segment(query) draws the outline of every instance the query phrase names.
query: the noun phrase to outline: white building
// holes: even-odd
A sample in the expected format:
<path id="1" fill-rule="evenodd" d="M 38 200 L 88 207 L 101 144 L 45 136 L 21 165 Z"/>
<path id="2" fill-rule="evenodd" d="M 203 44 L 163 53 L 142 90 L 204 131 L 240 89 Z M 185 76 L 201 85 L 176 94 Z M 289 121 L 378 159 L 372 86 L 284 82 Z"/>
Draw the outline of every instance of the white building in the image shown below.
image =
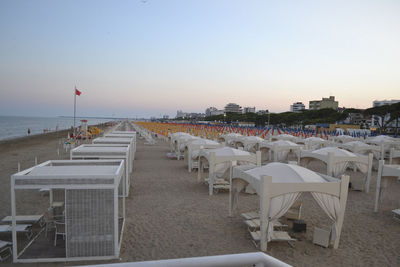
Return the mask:
<path id="1" fill-rule="evenodd" d="M 242 113 L 242 110 L 240 105 L 233 103 L 228 103 L 225 107 L 225 111 L 226 113 L 230 112 L 235 113 Z"/>
<path id="2" fill-rule="evenodd" d="M 211 116 L 223 115 L 224 114 L 224 110 L 213 110 L 215 111 L 211 111 Z"/>
<path id="3" fill-rule="evenodd" d="M 177 113 L 176 118 L 182 118 L 187 117 L 187 113 L 183 112 L 182 110 L 178 110 Z"/>
<path id="4" fill-rule="evenodd" d="M 380 100 L 382 101 L 377 100 L 373 101 L 373 107 L 377 107 L 387 105 L 395 104 L 400 102 L 400 100 L 395 100 L 391 99 L 393 100 Z M 378 116 L 374 116 L 373 114 L 371 121 L 371 127 L 377 127 L 382 126 L 382 118 Z M 393 121 L 386 126 L 390 127 L 396 127 L 396 121 Z M 390 119 L 390 115 L 388 114 L 387 114 L 384 119 L 386 121 Z"/>
<path id="5" fill-rule="evenodd" d="M 254 107 L 244 107 L 243 109 L 243 113 L 255 113 L 256 112 L 256 108 Z"/>
<path id="6" fill-rule="evenodd" d="M 294 103 L 292 104 L 294 105 L 290 105 L 290 111 L 293 112 L 299 112 L 303 110 L 305 110 L 305 105 L 301 102 L 296 102 Z"/>
<path id="7" fill-rule="evenodd" d="M 269 110 L 267 109 L 265 110 L 261 110 L 257 111 L 257 115 L 264 115 L 269 113 Z"/>
<path id="8" fill-rule="evenodd" d="M 218 111 L 218 109 L 214 107 L 210 107 L 205 110 L 205 115 L 208 116 L 212 116 L 212 112 L 214 111 Z"/>

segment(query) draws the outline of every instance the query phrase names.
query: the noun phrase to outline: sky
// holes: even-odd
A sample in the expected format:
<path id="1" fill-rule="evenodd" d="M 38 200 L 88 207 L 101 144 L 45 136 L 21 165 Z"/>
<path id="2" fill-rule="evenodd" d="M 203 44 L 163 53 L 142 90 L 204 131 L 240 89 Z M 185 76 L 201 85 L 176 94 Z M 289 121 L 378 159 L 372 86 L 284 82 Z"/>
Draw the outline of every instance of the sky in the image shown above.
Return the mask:
<path id="1" fill-rule="evenodd" d="M 86 1 L 0 0 L 0 115 L 23 115 L 40 116 L 73 115 L 74 91 L 75 85 L 83 94 L 77 98 L 77 115 L 83 116 L 147 117 L 165 115 L 175 116 L 178 109 L 187 112 L 204 112 L 206 108 L 212 106 L 222 109 L 229 102 L 277 112 L 288 111 L 291 103 L 301 101 L 308 107 L 308 101 L 335 95 L 340 107 L 371 108 L 373 100 L 400 99 L 400 0 L 297 1 L 215 0 L 173 0 Z"/>

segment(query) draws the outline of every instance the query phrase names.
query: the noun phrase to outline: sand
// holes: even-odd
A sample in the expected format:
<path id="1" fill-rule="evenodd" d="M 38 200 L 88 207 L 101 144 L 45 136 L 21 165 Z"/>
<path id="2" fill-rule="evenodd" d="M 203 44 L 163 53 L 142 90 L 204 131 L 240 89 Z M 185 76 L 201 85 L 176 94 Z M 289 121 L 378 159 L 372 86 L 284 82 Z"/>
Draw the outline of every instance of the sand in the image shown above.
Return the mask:
<path id="1" fill-rule="evenodd" d="M 127 217 L 120 256 L 122 261 L 139 261 L 251 252 L 258 251 L 251 242 L 250 236 L 240 216 L 228 217 L 228 193 L 221 192 L 213 196 L 208 196 L 208 187 L 197 182 L 197 172 L 188 173 L 183 161 L 171 160 L 165 156 L 169 149 L 168 144 L 161 142 L 153 146 L 144 145 L 144 141 L 138 139 L 136 157 L 132 179 L 133 188 L 127 202 Z M 399 207 L 399 202 L 393 197 L 385 197 L 377 214 L 373 212 L 375 193 L 376 172 L 374 171 L 370 194 L 354 191 L 349 192 L 348 200 L 339 249 L 323 248 L 312 244 L 313 226 L 322 226 L 330 221 L 309 194 L 302 194 L 303 206 L 301 218 L 307 222 L 307 232 L 292 235 L 298 239 L 293 249 L 286 243 L 272 242 L 268 244 L 268 254 L 290 264 L 297 266 L 400 266 L 400 222 L 393 219 L 390 210 Z M 0 197 L 1 201 L 0 218 L 10 214 L 10 176 L 17 171 L 17 162 L 21 161 L 21 170 L 33 166 L 35 155 L 40 163 L 46 160 L 68 158 L 68 153 L 62 152 L 58 157 L 57 150 L 59 142 L 56 136 L 45 135 L 0 143 Z M 43 197 L 37 192 L 31 192 L 18 199 L 17 205 L 23 210 L 39 211 L 48 204 L 48 197 Z M 239 213 L 258 209 L 258 197 L 254 195 L 241 194 L 239 198 Z M 397 184 L 385 194 L 394 196 L 399 195 L 400 186 Z M 323 164 L 312 164 L 312 169 L 323 170 Z M 64 264 L 47 263 L 39 266 L 63 266 Z M 67 265 L 89 264 L 94 262 L 72 262 Z M 12 265 L 9 259 L 6 264 Z M 111 263 L 106 261 L 96 263 Z"/>

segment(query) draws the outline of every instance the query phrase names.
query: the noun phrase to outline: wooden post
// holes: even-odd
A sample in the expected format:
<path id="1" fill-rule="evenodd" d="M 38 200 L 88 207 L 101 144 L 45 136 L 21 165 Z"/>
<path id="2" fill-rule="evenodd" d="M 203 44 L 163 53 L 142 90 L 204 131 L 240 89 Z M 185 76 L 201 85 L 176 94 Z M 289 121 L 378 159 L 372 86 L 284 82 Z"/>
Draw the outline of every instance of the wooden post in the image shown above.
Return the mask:
<path id="1" fill-rule="evenodd" d="M 261 176 L 260 192 L 261 190 L 260 199 L 260 232 L 261 236 L 260 241 L 260 247 L 262 251 L 266 252 L 267 250 L 267 245 L 268 239 L 267 239 L 269 220 L 270 199 L 268 195 L 269 188 L 268 185 L 272 183 L 272 177 L 270 176 L 266 176 L 262 175 L 264 176 Z"/>
<path id="2" fill-rule="evenodd" d="M 336 227 L 337 225 L 337 235 L 334 244 L 334 249 L 337 249 L 339 244 L 342 226 L 343 224 L 344 217 L 346 205 L 348 193 L 349 176 L 345 175 L 342 175 L 341 179 L 340 190 L 340 213 L 339 211 Z"/>

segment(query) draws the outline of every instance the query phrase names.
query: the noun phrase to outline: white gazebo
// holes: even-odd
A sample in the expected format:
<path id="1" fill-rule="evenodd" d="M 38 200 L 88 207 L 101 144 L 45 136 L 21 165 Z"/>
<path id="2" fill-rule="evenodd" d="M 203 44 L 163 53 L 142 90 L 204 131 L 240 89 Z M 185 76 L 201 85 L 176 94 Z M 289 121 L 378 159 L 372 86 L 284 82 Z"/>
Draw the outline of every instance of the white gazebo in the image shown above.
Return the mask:
<path id="1" fill-rule="evenodd" d="M 131 179 L 132 167 L 132 163 L 130 151 L 130 145 L 126 144 L 84 144 L 75 148 L 70 151 L 70 160 L 80 159 L 84 160 L 89 159 L 119 159 L 124 160 L 125 170 L 125 174 L 124 179 L 120 186 L 120 195 L 127 196 L 129 195 Z M 121 190 L 125 187 L 125 191 Z M 124 184 L 124 187 L 121 185 Z"/>
<path id="2" fill-rule="evenodd" d="M 224 148 L 208 149 L 200 149 L 199 153 L 198 166 L 198 181 L 208 181 L 209 187 L 209 195 L 212 195 L 214 189 L 229 189 L 229 181 L 224 180 L 230 177 L 225 173 L 228 171 L 232 164 L 236 165 L 249 164 L 254 164 L 261 167 L 261 154 L 259 151 L 255 154 L 245 151 L 236 149 L 229 147 L 222 147 Z M 204 177 L 204 168 L 206 164 L 208 164 L 209 170 L 209 177 L 208 179 Z"/>
<path id="3" fill-rule="evenodd" d="M 261 167 L 252 168 L 248 166 L 239 166 L 233 168 L 231 179 L 229 214 L 232 215 L 233 209 L 237 207 L 238 195 L 247 185 L 251 185 L 256 191 L 260 199 L 260 246 L 262 251 L 267 251 L 267 244 L 272 238 L 274 230 L 273 226 L 276 221 L 286 213 L 302 192 L 310 192 L 319 205 L 333 222 L 332 229 L 333 233 L 334 249 L 338 248 L 345 210 L 348 192 L 349 177 L 344 175 L 341 180 L 326 175 L 322 175 L 296 165 L 280 163 L 274 162 Z"/>
<path id="4" fill-rule="evenodd" d="M 273 137 L 277 140 L 283 140 L 290 141 L 295 143 L 299 138 L 295 136 L 287 134 L 280 134 L 278 135 Z"/>
<path id="5" fill-rule="evenodd" d="M 190 136 L 190 134 L 183 132 L 175 132 L 177 133 L 170 134 L 169 138 L 170 140 L 170 151 L 171 153 L 177 150 L 178 150 L 178 141 L 177 141 L 180 137 L 185 136 Z"/>
<path id="6" fill-rule="evenodd" d="M 188 165 L 188 171 L 191 172 L 194 168 L 198 168 L 198 161 L 199 153 L 200 149 L 210 149 L 219 148 L 223 146 L 218 142 L 206 139 L 196 139 L 188 142 L 185 147 L 184 157 L 185 161 Z"/>
<path id="7" fill-rule="evenodd" d="M 341 135 L 333 137 L 332 136 L 332 140 L 337 143 L 346 143 L 351 141 L 355 141 L 356 139 L 354 137 L 347 135 Z"/>
<path id="8" fill-rule="evenodd" d="M 320 148 L 324 146 L 327 142 L 327 140 L 325 140 L 319 137 L 309 137 L 304 139 L 305 148 L 308 150 L 312 150 Z"/>
<path id="9" fill-rule="evenodd" d="M 201 140 L 202 138 L 190 135 L 185 136 L 183 135 L 184 136 L 179 136 L 176 140 L 176 146 L 175 144 L 174 149 L 173 153 L 177 156 L 178 161 L 180 158 L 184 156 L 185 149 L 187 146 L 187 144 L 195 140 Z"/>
<path id="10" fill-rule="evenodd" d="M 114 131 L 111 133 L 105 134 L 104 137 L 107 138 L 133 138 L 133 144 L 132 142 L 133 147 L 133 151 L 136 152 L 136 143 L 137 139 L 136 137 L 137 135 L 135 131 Z"/>
<path id="11" fill-rule="evenodd" d="M 353 164 L 354 171 L 355 170 L 359 169 L 362 173 L 367 174 L 363 184 L 366 192 L 368 193 L 369 191 L 372 169 L 373 154 L 371 153 L 367 156 L 352 153 L 346 150 L 335 147 L 326 147 L 317 150 L 311 151 L 301 150 L 299 156 L 299 161 L 303 166 L 307 166 L 311 160 L 319 160 L 323 162 L 327 165 L 327 175 L 339 178 L 345 173 L 346 169 L 351 165 L 348 164 Z M 354 185 L 352 186 L 361 190 L 361 189 Z"/>
<path id="12" fill-rule="evenodd" d="M 257 151 L 259 151 L 259 147 L 262 143 L 266 143 L 266 140 L 256 136 L 249 136 L 243 138 L 244 144 L 244 150 L 254 153 Z"/>
<path id="13" fill-rule="evenodd" d="M 132 165 L 135 158 L 136 144 L 136 138 L 129 137 L 111 138 L 104 137 L 100 137 L 95 139 L 91 142 L 94 144 L 121 144 L 130 145 L 130 149 L 132 162 Z"/>
<path id="14" fill-rule="evenodd" d="M 287 140 L 279 140 L 277 141 L 267 142 L 260 144 L 259 148 L 262 153 L 263 157 L 267 152 L 268 154 L 268 160 L 271 160 L 275 162 L 279 161 L 283 161 L 286 160 L 290 152 L 294 152 L 297 155 L 299 155 L 299 152 L 302 146 Z"/>
<path id="15" fill-rule="evenodd" d="M 73 161 L 67 160 L 56 160 L 45 162 L 15 174 L 11 176 L 11 204 L 13 251 L 13 258 L 15 263 L 37 262 L 56 262 L 118 259 L 120 250 L 125 218 L 125 197 L 119 198 L 118 193 L 119 185 L 124 176 L 124 164 L 122 160 L 77 160 Z M 57 206 L 63 210 L 55 222 L 54 237 L 48 237 L 47 227 L 39 228 L 32 239 L 26 245 L 17 238 L 17 217 L 20 213 L 20 208 L 17 204 L 17 199 L 24 196 L 25 190 L 37 190 L 43 188 L 61 191 L 63 195 L 62 201 L 59 201 Z M 58 240 L 59 235 L 64 236 Z M 44 211 L 48 209 L 43 207 Z"/>
<path id="16" fill-rule="evenodd" d="M 395 182 L 400 180 L 400 165 L 385 165 L 384 160 L 380 160 L 379 163 L 377 179 L 376 192 L 374 211 L 375 212 L 379 211 L 378 210 L 379 204 L 382 194 L 382 190 L 385 189 L 389 187 L 391 182 Z"/>
<path id="17" fill-rule="evenodd" d="M 383 155 L 384 151 L 384 147 L 383 146 L 373 145 L 367 144 L 361 141 L 350 141 L 350 142 L 339 144 L 338 147 L 342 148 L 354 153 L 366 155 L 367 154 L 372 153 L 377 160 L 381 159 Z"/>

